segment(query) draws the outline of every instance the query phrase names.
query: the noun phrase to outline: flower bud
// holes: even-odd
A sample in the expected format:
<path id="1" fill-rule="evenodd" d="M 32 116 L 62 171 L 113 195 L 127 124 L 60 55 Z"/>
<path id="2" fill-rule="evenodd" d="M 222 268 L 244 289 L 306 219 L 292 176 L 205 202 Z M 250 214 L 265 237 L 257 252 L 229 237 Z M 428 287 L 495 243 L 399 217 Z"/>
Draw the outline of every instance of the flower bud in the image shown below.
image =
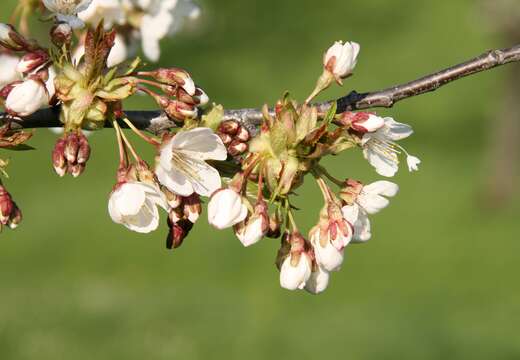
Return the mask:
<path id="1" fill-rule="evenodd" d="M 227 120 L 222 122 L 221 122 L 217 130 L 217 133 L 222 133 L 234 136 L 236 135 L 240 127 L 240 125 L 237 121 L 233 120 Z"/>
<path id="2" fill-rule="evenodd" d="M 174 208 L 170 209 L 168 216 L 169 221 L 174 224 L 184 219 L 184 214 L 181 208 L 179 206 L 178 208 Z"/>
<path id="3" fill-rule="evenodd" d="M 208 204 L 208 222 L 218 229 L 223 229 L 228 228 L 244 220 L 248 214 L 248 210 L 240 194 L 233 190 L 228 188 L 229 189 L 220 189 L 213 193 Z"/>
<path id="4" fill-rule="evenodd" d="M 69 166 L 67 171 L 75 178 L 79 177 L 84 171 L 85 169 L 85 165 L 83 164 L 75 164 L 70 166 Z"/>
<path id="5" fill-rule="evenodd" d="M 248 142 L 250 139 L 250 134 L 248 130 L 248 129 L 243 126 L 240 126 L 234 138 L 242 142 Z"/>
<path id="6" fill-rule="evenodd" d="M 163 109 L 168 117 L 179 121 L 183 121 L 188 118 L 194 118 L 197 116 L 198 112 L 195 106 L 188 104 L 175 100 L 168 100 L 167 102 L 163 102 L 163 101 L 159 104 Z"/>
<path id="7" fill-rule="evenodd" d="M 281 222 L 281 217 L 278 211 L 274 213 L 269 217 L 269 229 L 266 235 L 267 237 L 272 238 L 279 238 L 281 235 L 281 226 L 282 220 Z"/>
<path id="8" fill-rule="evenodd" d="M 52 162 L 54 169 L 58 176 L 62 177 L 66 174 L 67 170 L 67 162 L 65 158 L 65 146 L 66 142 L 64 138 L 59 138 L 56 143 L 54 149 L 52 153 Z"/>
<path id="9" fill-rule="evenodd" d="M 26 49 L 29 45 L 25 38 L 17 32 L 17 31 L 11 24 L 0 23 L 0 45 L 10 50 L 15 51 L 21 51 Z"/>
<path id="10" fill-rule="evenodd" d="M 300 253 L 292 253 L 286 258 L 282 264 L 280 272 L 280 285 L 284 288 L 290 290 L 303 289 L 305 286 L 311 275 L 311 269 L 312 263 L 310 258 L 306 252 L 302 252 Z"/>
<path id="11" fill-rule="evenodd" d="M 352 42 L 347 42 L 344 44 L 340 40 L 328 49 L 324 56 L 323 63 L 325 70 L 332 74 L 340 84 L 342 79 L 352 74 L 353 70 L 356 65 L 360 48 L 359 44 Z"/>
<path id="12" fill-rule="evenodd" d="M 235 233 L 236 235 L 245 247 L 251 246 L 261 240 L 267 233 L 269 229 L 269 219 L 268 214 L 267 203 L 263 200 L 259 200 L 255 207 L 255 211 L 251 217 L 245 221 L 240 223 L 235 226 Z"/>
<path id="13" fill-rule="evenodd" d="M 184 215 L 190 222 L 194 224 L 198 219 L 202 211 L 202 207 L 200 197 L 196 192 L 191 195 L 183 198 L 183 211 Z"/>
<path id="14" fill-rule="evenodd" d="M 5 102 L 5 106 L 8 112 L 17 116 L 24 117 L 31 115 L 49 101 L 47 90 L 44 83 L 41 80 L 33 78 L 29 78 L 23 82 L 14 86 L 12 90 L 9 93 Z"/>
<path id="15" fill-rule="evenodd" d="M 229 145 L 227 149 L 229 154 L 232 156 L 236 156 L 240 155 L 244 153 L 248 150 L 248 144 L 241 142 L 237 140 L 233 140 Z"/>
<path id="16" fill-rule="evenodd" d="M 13 230 L 17 228 L 20 224 L 23 218 L 21 210 L 15 205 L 15 207 L 13 211 L 10 219 L 8 223 L 8 226 Z"/>
<path id="17" fill-rule="evenodd" d="M 22 76 L 17 70 L 16 72 L 16 67 L 20 60 L 17 56 L 7 53 L 0 53 L 0 88 L 13 83 L 21 80 Z M 4 99 L 7 97 L 8 93 L 0 95 Z"/>
<path id="18" fill-rule="evenodd" d="M 15 205 L 9 193 L 4 187 L 0 185 L 0 223 L 4 225 L 6 225 L 9 221 L 11 217 L 11 215 L 15 207 Z"/>
<path id="19" fill-rule="evenodd" d="M 310 241 L 313 246 L 317 264 L 321 266 L 324 270 L 329 271 L 338 271 L 343 263 L 344 257 L 344 250 L 339 250 L 335 247 L 332 244 L 326 236 L 326 232 L 323 232 L 319 227 L 315 227 L 310 233 Z"/>
<path id="20" fill-rule="evenodd" d="M 193 98 L 198 106 L 201 107 L 202 107 L 206 106 L 209 102 L 209 97 L 202 89 L 197 87 L 194 96 L 193 94 Z"/>
<path id="21" fill-rule="evenodd" d="M 221 139 L 224 145 L 229 145 L 233 140 L 232 136 L 228 134 L 224 133 L 218 133 L 218 135 Z"/>
<path id="22" fill-rule="evenodd" d="M 82 165 L 86 164 L 90 157 L 91 151 L 91 149 L 88 141 L 86 137 L 81 133 L 79 140 L 79 147 L 77 155 L 77 163 Z"/>
<path id="23" fill-rule="evenodd" d="M 324 291 L 328 287 L 330 275 L 328 271 L 324 270 L 321 266 L 316 266 L 305 286 L 305 290 L 312 294 L 318 294 Z"/>
<path id="24" fill-rule="evenodd" d="M 77 162 L 78 153 L 80 145 L 80 139 L 77 133 L 73 132 L 71 132 L 66 136 L 66 141 L 64 153 L 65 157 L 69 164 L 73 164 Z"/>
<path id="25" fill-rule="evenodd" d="M 195 95 L 196 89 L 195 85 L 189 73 L 182 69 L 176 68 L 162 68 L 147 74 L 153 77 L 158 81 L 170 85 L 177 85 L 181 87 L 191 96 Z"/>
<path id="26" fill-rule="evenodd" d="M 67 23 L 58 23 L 54 25 L 51 29 L 50 33 L 53 44 L 61 48 L 62 45 L 66 44 L 70 44 L 72 37 L 72 30 L 71 26 Z"/>
<path id="27" fill-rule="evenodd" d="M 187 237 L 193 226 L 193 223 L 185 219 L 175 223 L 169 222 L 168 224 L 170 228 L 167 238 L 166 242 L 166 246 L 168 249 L 177 248 L 181 246 L 185 238 Z"/>
<path id="28" fill-rule="evenodd" d="M 369 132 L 374 132 L 381 128 L 385 125 L 384 119 L 372 113 L 362 112 L 355 113 L 353 112 L 344 112 L 340 120 L 341 124 L 345 127 L 349 127 L 355 131 L 363 134 Z"/>
<path id="29" fill-rule="evenodd" d="M 16 68 L 17 71 L 21 73 L 28 73 L 33 71 L 42 65 L 49 61 L 49 56 L 47 52 L 43 50 L 36 50 L 33 52 L 28 53 L 22 57 Z"/>
<path id="30" fill-rule="evenodd" d="M 168 188 L 162 187 L 162 191 L 165 195 L 168 204 L 171 208 L 175 209 L 181 206 L 182 202 L 182 196 L 179 195 L 174 193 L 167 189 Z"/>

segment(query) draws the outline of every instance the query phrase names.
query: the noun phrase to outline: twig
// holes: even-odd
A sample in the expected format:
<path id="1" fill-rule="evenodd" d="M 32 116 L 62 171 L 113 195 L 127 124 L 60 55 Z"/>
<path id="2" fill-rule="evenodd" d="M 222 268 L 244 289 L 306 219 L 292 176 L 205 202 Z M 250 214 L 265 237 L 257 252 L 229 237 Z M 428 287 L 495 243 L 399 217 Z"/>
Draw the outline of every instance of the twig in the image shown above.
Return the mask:
<path id="1" fill-rule="evenodd" d="M 360 93 L 353 91 L 347 95 L 336 100 L 316 104 L 320 113 L 326 113 L 333 102 L 337 103 L 338 113 L 350 110 L 358 110 L 382 107 L 390 108 L 398 101 L 434 91 L 440 87 L 456 80 L 506 64 L 520 61 L 520 44 L 510 48 L 489 51 L 473 59 L 438 72 L 404 84 L 391 87 L 383 90 L 365 93 Z M 158 134 L 167 129 L 175 128 L 176 124 L 160 111 L 125 111 L 136 128 L 147 131 L 154 134 Z M 60 127 L 59 116 L 59 108 L 41 110 L 26 118 L 15 120 L 13 125 L 22 128 L 37 128 Z M 226 110 L 224 116 L 225 120 L 233 119 L 239 121 L 250 130 L 252 134 L 255 134 L 263 117 L 261 109 L 256 108 L 244 109 Z M 8 115 L 0 114 L 0 121 L 5 120 Z M 112 126 L 108 122 L 107 127 Z"/>

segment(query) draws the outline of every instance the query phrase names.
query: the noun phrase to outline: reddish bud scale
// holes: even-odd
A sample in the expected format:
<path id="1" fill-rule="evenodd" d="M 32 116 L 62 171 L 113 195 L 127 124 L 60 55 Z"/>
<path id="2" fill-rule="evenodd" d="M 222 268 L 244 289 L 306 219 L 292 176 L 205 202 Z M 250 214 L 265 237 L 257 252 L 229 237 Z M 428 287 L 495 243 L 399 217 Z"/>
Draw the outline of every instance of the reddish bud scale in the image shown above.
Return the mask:
<path id="1" fill-rule="evenodd" d="M 231 136 L 235 136 L 238 132 L 240 125 L 237 121 L 233 120 L 228 120 L 221 122 L 217 130 L 218 134 L 219 133 L 227 134 Z"/>
<path id="2" fill-rule="evenodd" d="M 166 245 L 167 249 L 174 249 L 180 247 L 191 230 L 194 224 L 187 220 L 183 220 L 173 223 L 168 219 L 168 225 L 170 229 L 166 241 Z"/>
<path id="3" fill-rule="evenodd" d="M 86 164 L 90 157 L 91 150 L 87 138 L 80 132 L 71 132 L 63 138 L 57 140 L 55 147 L 52 153 L 52 161 L 55 172 L 62 178 L 67 173 L 75 177 L 79 176 L 85 171 Z"/>
<path id="4" fill-rule="evenodd" d="M 0 186 L 0 223 L 4 225 L 8 223 L 12 213 L 15 206 L 10 195 L 7 191 L 3 186 Z"/>
<path id="5" fill-rule="evenodd" d="M 72 29 L 69 24 L 65 23 L 59 23 L 54 25 L 51 29 L 50 33 L 52 42 L 57 46 L 60 47 L 64 44 L 68 44 L 71 42 L 72 38 Z"/>
<path id="6" fill-rule="evenodd" d="M 17 71 L 24 73 L 28 73 L 33 71 L 44 64 L 49 60 L 49 56 L 47 52 L 40 49 L 38 49 L 33 52 L 28 53 L 23 56 L 17 66 Z"/>

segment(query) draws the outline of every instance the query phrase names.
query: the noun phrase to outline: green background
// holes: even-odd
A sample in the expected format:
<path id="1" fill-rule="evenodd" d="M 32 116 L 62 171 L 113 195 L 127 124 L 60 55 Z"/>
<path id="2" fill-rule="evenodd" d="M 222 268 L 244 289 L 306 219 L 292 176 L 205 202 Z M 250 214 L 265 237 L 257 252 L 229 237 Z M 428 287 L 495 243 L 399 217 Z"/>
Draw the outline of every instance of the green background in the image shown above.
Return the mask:
<path id="1" fill-rule="evenodd" d="M 0 359 L 300 359 L 323 358 L 370 359 L 514 359 L 520 358 L 519 209 L 517 194 L 507 207 L 492 210 L 485 204 L 486 157 L 493 117 L 499 106 L 506 67 L 462 80 L 435 93 L 408 100 L 383 113 L 414 126 L 417 133 L 403 144 L 423 160 L 420 172 L 411 175 L 403 169 L 394 179 L 402 189 L 389 208 L 373 218 L 373 239 L 366 245 L 348 247 L 343 271 L 333 274 L 329 289 L 319 297 L 280 289 L 274 261 L 279 242 L 269 239 L 245 250 L 230 231 L 217 232 L 208 227 L 204 216 L 181 249 L 170 253 L 165 248 L 166 223 L 153 235 L 138 235 L 112 223 L 107 213 L 107 197 L 114 183 L 117 160 L 112 130 L 107 130 L 90 136 L 93 154 L 84 177 L 59 179 L 51 170 L 50 157 L 55 135 L 40 129 L 31 142 L 39 151 L 11 155 L 10 180 L 4 182 L 24 212 L 25 220 L 17 231 L 3 231 L 0 240 Z M 301 100 L 309 93 L 320 71 L 321 54 L 336 39 L 359 41 L 362 48 L 355 76 L 347 81 L 344 89 L 333 88 L 323 98 L 338 96 L 351 90 L 368 91 L 403 82 L 477 55 L 487 49 L 509 45 L 488 29 L 488 16 L 471 0 L 441 1 L 382 0 L 284 1 L 206 0 L 198 25 L 165 42 L 161 64 L 186 67 L 214 101 L 234 108 L 272 104 L 286 89 Z M 357 151 L 351 151 L 326 163 L 338 177 L 353 177 L 369 183 L 379 178 Z M 308 180 L 296 203 L 303 209 L 297 219 L 305 231 L 316 223 L 321 200 L 315 184 Z M 16 1 L 2 1 L 2 21 L 6 21 Z M 139 98 L 127 108 L 152 107 Z M 150 161 L 153 154 L 135 139 Z"/>

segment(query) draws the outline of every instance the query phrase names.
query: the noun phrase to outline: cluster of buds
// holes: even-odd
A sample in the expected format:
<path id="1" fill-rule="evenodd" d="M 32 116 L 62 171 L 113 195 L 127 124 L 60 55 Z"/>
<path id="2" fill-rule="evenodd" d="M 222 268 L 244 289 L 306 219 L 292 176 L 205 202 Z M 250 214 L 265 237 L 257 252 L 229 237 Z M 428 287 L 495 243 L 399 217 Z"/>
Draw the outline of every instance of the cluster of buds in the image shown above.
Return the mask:
<path id="1" fill-rule="evenodd" d="M 72 131 L 57 140 L 52 155 L 52 161 L 55 172 L 61 177 L 68 173 L 75 177 L 79 176 L 85 171 L 86 164 L 90 157 L 91 150 L 87 137 L 80 131 Z"/>
<path id="2" fill-rule="evenodd" d="M 216 132 L 222 140 L 227 149 L 229 154 L 234 157 L 241 155 L 247 152 L 249 148 L 248 143 L 251 137 L 248 129 L 235 120 L 227 120 L 220 123 L 218 127 Z"/>
<path id="3" fill-rule="evenodd" d="M 12 229 L 14 229 L 18 227 L 22 220 L 22 214 L 20 210 L 16 204 L 7 190 L 0 184 L 0 232 L 3 226 L 7 226 Z"/>
<path id="4" fill-rule="evenodd" d="M 2 76 L 3 81 L 0 85 L 0 99 L 2 99 L 6 110 L 10 115 L 18 117 L 28 116 L 50 103 L 54 94 L 52 62 L 47 50 L 41 47 L 34 41 L 27 39 L 23 36 L 12 26 L 8 24 L 0 23 L 0 45 L 8 55 L 2 56 Z"/>
<path id="5" fill-rule="evenodd" d="M 182 69 L 176 68 L 161 68 L 153 71 L 143 71 L 137 73 L 138 77 L 130 79 L 129 81 L 139 85 L 138 89 L 152 97 L 169 118 L 177 122 L 182 123 L 189 119 L 195 119 L 198 115 L 198 108 L 207 105 L 209 101 L 207 94 L 200 88 L 196 86 L 193 80 L 188 72 Z M 148 85 L 153 86 L 161 90 L 162 94 L 157 93 L 142 85 Z M 139 77 L 151 77 L 153 80 L 147 80 Z"/>
<path id="6" fill-rule="evenodd" d="M 166 245 L 168 249 L 176 248 L 180 247 L 199 218 L 202 211 L 202 206 L 199 194 L 194 193 L 188 196 L 181 196 L 173 193 L 164 187 L 162 190 L 166 197 L 169 207 L 170 207 L 168 219 L 169 232 L 167 238 Z"/>

